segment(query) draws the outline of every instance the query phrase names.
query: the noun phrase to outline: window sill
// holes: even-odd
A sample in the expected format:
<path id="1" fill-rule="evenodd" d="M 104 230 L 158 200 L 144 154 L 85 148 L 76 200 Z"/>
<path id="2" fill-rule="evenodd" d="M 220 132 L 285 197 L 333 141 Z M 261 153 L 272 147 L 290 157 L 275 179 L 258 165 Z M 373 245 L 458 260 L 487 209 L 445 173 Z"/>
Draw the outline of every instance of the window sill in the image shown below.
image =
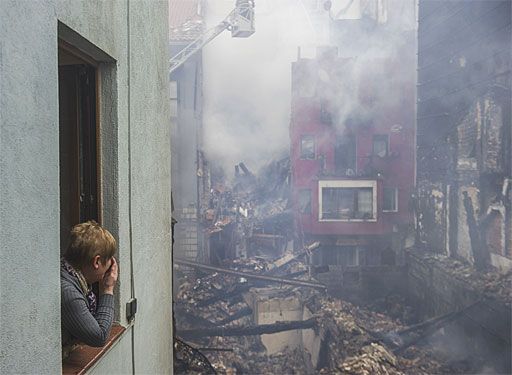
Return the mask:
<path id="1" fill-rule="evenodd" d="M 69 357 L 64 360 L 62 364 L 62 371 L 63 375 L 80 374 L 78 375 L 84 374 L 105 354 L 120 337 L 126 328 L 119 325 L 113 325 L 107 343 L 102 347 L 92 347 L 85 345 L 81 345 L 71 352 Z"/>

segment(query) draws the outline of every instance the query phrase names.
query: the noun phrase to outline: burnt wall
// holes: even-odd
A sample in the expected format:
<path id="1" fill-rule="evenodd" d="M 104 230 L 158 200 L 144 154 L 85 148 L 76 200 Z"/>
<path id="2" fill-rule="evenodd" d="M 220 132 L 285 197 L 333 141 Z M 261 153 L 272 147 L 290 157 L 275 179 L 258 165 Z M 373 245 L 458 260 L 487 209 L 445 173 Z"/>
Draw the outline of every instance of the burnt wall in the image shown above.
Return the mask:
<path id="1" fill-rule="evenodd" d="M 407 271 L 405 267 L 399 266 L 361 266 L 344 268 L 335 266 L 329 266 L 329 271 L 315 275 L 316 279 L 328 286 L 328 293 L 335 296 L 348 300 L 354 303 L 365 304 L 370 301 L 385 297 L 390 294 L 406 295 L 408 290 L 405 281 L 407 278 Z"/>
<path id="2" fill-rule="evenodd" d="M 481 358 L 491 365 L 496 372 L 510 373 L 511 357 L 511 345 L 510 338 L 512 313 L 509 302 L 490 296 L 483 296 L 482 292 L 469 287 L 467 282 L 456 277 L 434 261 L 425 260 L 422 256 L 409 251 L 407 255 L 408 270 L 407 274 L 410 305 L 416 306 L 421 321 L 437 316 L 465 309 L 458 319 L 446 326 L 438 336 L 438 345 L 445 346 L 450 355 L 465 358 L 473 356 Z"/>
<path id="3" fill-rule="evenodd" d="M 485 1 L 419 1 L 418 52 L 417 157 L 416 238 L 430 250 L 461 258 L 482 267 L 490 263 L 506 270 L 512 267 L 511 231 L 510 180 L 512 173 L 511 150 L 511 107 L 512 57 L 511 2 L 507 0 Z"/>

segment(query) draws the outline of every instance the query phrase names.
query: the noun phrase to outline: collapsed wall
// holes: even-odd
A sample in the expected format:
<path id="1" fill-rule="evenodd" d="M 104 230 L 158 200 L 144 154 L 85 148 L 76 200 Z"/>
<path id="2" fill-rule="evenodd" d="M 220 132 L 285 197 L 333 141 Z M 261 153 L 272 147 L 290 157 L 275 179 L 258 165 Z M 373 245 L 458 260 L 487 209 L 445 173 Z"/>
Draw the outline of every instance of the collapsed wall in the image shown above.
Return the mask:
<path id="1" fill-rule="evenodd" d="M 454 358 L 467 358 L 472 356 L 483 359 L 498 372 L 510 373 L 511 369 L 511 300 L 512 273 L 501 275 L 495 272 L 480 273 L 458 261 L 451 258 L 410 250 L 407 257 L 408 268 L 407 279 L 409 303 L 417 308 L 420 320 L 426 319 L 464 309 L 459 319 L 444 328 L 437 337 L 436 343 L 442 347 Z"/>

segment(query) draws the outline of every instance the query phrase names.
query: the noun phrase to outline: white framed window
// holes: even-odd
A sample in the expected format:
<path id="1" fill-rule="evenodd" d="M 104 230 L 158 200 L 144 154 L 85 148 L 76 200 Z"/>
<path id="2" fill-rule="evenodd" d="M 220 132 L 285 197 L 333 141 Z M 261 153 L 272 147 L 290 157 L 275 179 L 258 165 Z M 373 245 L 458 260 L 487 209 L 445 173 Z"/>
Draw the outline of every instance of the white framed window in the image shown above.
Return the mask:
<path id="1" fill-rule="evenodd" d="M 384 187 L 383 192 L 383 211 L 386 212 L 397 212 L 398 210 L 398 189 L 396 188 Z"/>
<path id="2" fill-rule="evenodd" d="M 325 181 L 319 181 L 319 221 L 323 222 L 330 221 L 377 221 L 377 208 L 376 210 L 377 194 L 376 192 L 377 184 L 376 180 L 337 180 Z"/>

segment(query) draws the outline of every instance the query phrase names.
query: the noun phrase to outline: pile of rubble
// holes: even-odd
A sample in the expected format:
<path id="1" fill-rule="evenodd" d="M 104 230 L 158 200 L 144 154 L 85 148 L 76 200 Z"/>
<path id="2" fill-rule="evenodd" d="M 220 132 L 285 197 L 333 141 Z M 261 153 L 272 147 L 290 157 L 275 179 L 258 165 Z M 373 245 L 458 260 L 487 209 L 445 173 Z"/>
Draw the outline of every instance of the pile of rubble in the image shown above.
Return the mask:
<path id="1" fill-rule="evenodd" d="M 174 297 L 177 335 L 184 339 L 175 348 L 180 366 L 175 368 L 175 373 L 264 374 L 308 374 L 312 373 L 383 374 L 467 373 L 471 368 L 454 366 L 423 339 L 439 329 L 438 322 L 449 322 L 457 313 L 453 313 L 411 326 L 415 319 L 412 309 L 408 307 L 404 298 L 398 295 L 389 295 L 373 302 L 368 308 L 326 296 L 317 283 L 309 280 L 309 270 L 301 261 L 315 246 L 305 247 L 301 253 L 289 253 L 287 244 L 294 234 L 289 198 L 289 159 L 285 159 L 269 164 L 259 178 L 242 163 L 236 166 L 235 184 L 232 189 L 217 187 L 212 189 L 208 205 L 203 211 L 203 226 L 210 237 L 218 236 L 219 242 L 212 241 L 210 259 L 216 266 L 180 263 L 175 269 L 178 288 Z M 311 319 L 292 323 L 305 323 L 300 328 L 287 326 L 286 330 L 311 329 L 320 339 L 318 361 L 313 365 L 311 355 L 302 348 L 286 349 L 269 355 L 260 337 L 266 329 L 280 329 L 279 324 L 255 325 L 255 305 L 251 304 L 251 295 L 262 295 L 262 288 L 275 287 L 274 299 L 297 296 L 312 315 Z M 448 272 L 454 272 L 469 283 L 479 283 L 475 288 L 510 299 L 510 274 L 502 277 L 493 272 L 475 279 L 471 269 L 452 259 L 431 259 L 445 265 Z M 197 267 L 193 273 L 189 267 Z"/>
<path id="2" fill-rule="evenodd" d="M 329 297 L 314 289 L 279 285 L 282 296 L 299 293 L 306 306 L 318 322 L 315 330 L 322 338 L 322 357 L 316 368 L 312 368 L 309 358 L 302 349 L 287 349 L 271 355 L 267 354 L 259 335 L 248 335 L 197 337 L 189 340 L 189 344 L 202 351 L 218 374 L 256 374 L 271 373 L 296 374 L 319 373 L 382 374 L 425 374 L 454 372 L 435 351 L 427 346 L 415 345 L 405 347 L 403 351 L 396 351 L 402 343 L 400 337 L 394 335 L 405 328 L 401 321 L 342 300 Z M 175 313 L 177 321 L 177 335 L 191 329 L 201 329 L 205 331 L 214 327 L 226 330 L 238 327 L 254 327 L 251 307 L 243 296 L 250 290 L 257 293 L 258 288 L 269 284 L 263 281 L 255 281 L 219 273 L 215 273 L 195 279 L 186 275 L 175 298 Z M 275 263 L 264 259 L 251 258 L 225 262 L 224 266 L 241 271 L 248 271 L 252 273 L 267 274 Z M 287 273 L 304 266 L 299 262 L 291 262 L 279 271 Z"/>
<path id="3" fill-rule="evenodd" d="M 252 311 L 243 297 L 243 293 L 256 286 L 263 286 L 265 282 L 249 282 L 248 279 L 215 273 L 194 280 L 189 276 L 185 276 L 175 297 L 176 330 L 178 335 L 191 328 L 201 328 L 206 329 L 220 326 L 224 328 L 247 327 L 252 326 Z M 196 338 L 188 342 L 191 346 L 200 350 L 208 359 L 215 371 L 220 374 L 303 373 L 304 363 L 302 352 L 295 350 L 287 350 L 271 355 L 267 354 L 258 334 L 246 336 L 217 336 Z M 227 262 L 223 265 L 239 271 L 248 271 L 255 274 L 262 274 L 269 271 L 273 267 L 263 259 L 247 259 Z M 180 371 L 175 368 L 175 373 L 189 373 Z"/>
<path id="4" fill-rule="evenodd" d="M 287 242 L 293 235 L 293 218 L 290 206 L 290 188 L 289 184 L 290 166 L 289 157 L 269 163 L 258 175 L 253 174 L 242 161 L 235 166 L 235 178 L 232 188 L 228 188 L 223 181 L 218 181 L 212 188 L 208 197 L 202 199 L 207 203 L 202 209 L 202 223 L 205 233 L 210 237 L 223 234 L 228 240 L 224 241 L 222 250 L 212 246 L 212 258 L 221 261 L 227 258 L 233 259 L 250 257 L 254 255 L 277 254 L 283 249 Z"/>
<path id="5" fill-rule="evenodd" d="M 373 300 L 365 306 L 370 310 L 382 313 L 384 313 L 391 318 L 406 324 L 412 324 L 417 321 L 417 311 L 407 304 L 406 297 L 397 293 L 392 292 L 382 297 Z"/>
<path id="6" fill-rule="evenodd" d="M 361 350 L 362 355 L 347 358 L 338 368 L 341 372 L 349 374 L 360 374 L 364 375 L 379 374 L 401 374 L 403 373 L 397 370 L 397 361 L 396 357 L 380 344 L 372 343 L 370 345 L 364 346 Z"/>
<path id="7" fill-rule="evenodd" d="M 459 260 L 444 255 L 427 252 L 415 251 L 414 254 L 418 256 L 444 270 L 449 274 L 458 279 L 466 285 L 477 291 L 483 296 L 493 298 L 500 301 L 509 306 L 512 302 L 512 271 L 502 274 L 495 270 L 479 271 L 473 267 Z"/>
<path id="8" fill-rule="evenodd" d="M 189 345 L 179 338 L 175 337 L 174 340 L 174 369 L 176 373 L 186 373 L 190 375 L 215 374 L 216 370 L 211 365 L 207 358 L 197 349 Z"/>
<path id="9" fill-rule="evenodd" d="M 395 333 L 399 332 L 405 328 L 398 320 L 391 319 L 389 316 L 359 307 L 345 301 L 324 296 L 308 302 L 308 307 L 314 312 L 322 313 L 324 326 L 328 328 L 328 346 L 329 358 L 323 370 L 325 374 L 338 371 L 354 374 L 398 374 L 403 373 L 428 374 L 446 372 L 446 364 L 442 363 L 435 352 L 419 346 L 411 346 L 399 354 L 395 354 L 392 349 L 399 347 L 402 343 L 400 339 Z"/>
<path id="10" fill-rule="evenodd" d="M 268 356 L 262 348 L 261 351 L 254 350 L 238 349 L 230 353 L 223 353 L 221 354 L 212 352 L 209 356 L 212 364 L 218 374 L 305 374 L 303 355 L 301 351 L 297 349 L 293 350 L 285 350 Z M 237 345 L 243 344 L 242 340 L 230 340 L 232 344 Z"/>

